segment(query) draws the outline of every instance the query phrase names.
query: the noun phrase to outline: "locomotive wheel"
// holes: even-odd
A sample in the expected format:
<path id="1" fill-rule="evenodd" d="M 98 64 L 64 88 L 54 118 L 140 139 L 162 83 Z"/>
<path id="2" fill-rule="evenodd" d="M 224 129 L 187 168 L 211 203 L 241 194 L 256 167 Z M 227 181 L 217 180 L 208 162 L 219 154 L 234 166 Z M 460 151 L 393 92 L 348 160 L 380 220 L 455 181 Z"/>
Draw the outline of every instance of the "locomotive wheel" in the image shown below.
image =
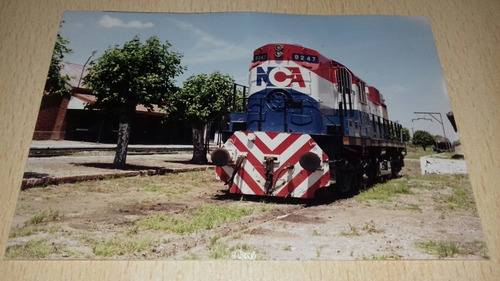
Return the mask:
<path id="1" fill-rule="evenodd" d="M 342 194 L 347 195 L 353 195 L 357 194 L 362 186 L 362 182 L 366 181 L 361 181 L 363 173 L 358 170 L 354 164 L 348 163 L 341 171 L 342 176 L 342 180 L 340 182 L 339 190 Z"/>

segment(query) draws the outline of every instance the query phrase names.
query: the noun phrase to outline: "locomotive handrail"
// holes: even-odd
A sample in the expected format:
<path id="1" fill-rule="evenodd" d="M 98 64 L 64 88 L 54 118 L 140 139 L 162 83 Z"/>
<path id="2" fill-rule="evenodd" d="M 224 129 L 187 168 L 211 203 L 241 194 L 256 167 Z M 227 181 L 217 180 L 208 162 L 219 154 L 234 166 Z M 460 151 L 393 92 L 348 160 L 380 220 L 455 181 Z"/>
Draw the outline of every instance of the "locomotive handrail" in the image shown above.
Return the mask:
<path id="1" fill-rule="evenodd" d="M 373 126 L 374 128 L 378 127 L 377 132 L 381 139 L 390 140 L 394 140 L 402 142 L 401 131 L 401 125 L 392 121 L 371 113 L 374 122 Z M 248 103 L 250 99 L 258 101 L 259 107 L 259 119 L 258 130 L 261 130 L 261 125 L 263 112 L 262 110 L 266 97 L 255 98 L 243 96 L 244 97 L 234 97 L 232 104 L 233 108 L 232 113 L 249 113 Z M 337 125 L 342 126 L 345 124 L 336 124 L 330 117 L 330 116 L 321 111 L 319 107 L 310 100 L 301 98 L 284 98 L 283 110 L 285 113 L 287 109 L 293 108 L 295 107 L 290 106 L 291 102 L 300 102 L 302 105 L 306 103 L 311 106 L 311 108 L 315 110 L 330 123 L 325 124 L 328 125 Z M 286 113 L 285 114 L 284 125 L 285 129 L 287 126 L 286 117 Z M 345 112 L 339 113 L 340 114 L 347 114 Z M 352 109 L 347 109 L 347 111 L 352 111 Z M 242 101 L 241 104 L 237 101 Z"/>

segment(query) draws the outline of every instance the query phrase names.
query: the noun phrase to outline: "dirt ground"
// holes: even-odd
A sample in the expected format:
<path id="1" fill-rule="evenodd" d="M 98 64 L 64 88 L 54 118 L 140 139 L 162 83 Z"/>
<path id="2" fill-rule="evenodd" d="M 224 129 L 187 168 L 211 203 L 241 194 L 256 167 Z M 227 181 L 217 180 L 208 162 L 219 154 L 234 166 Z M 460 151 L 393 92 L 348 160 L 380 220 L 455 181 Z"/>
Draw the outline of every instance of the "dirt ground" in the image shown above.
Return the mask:
<path id="1" fill-rule="evenodd" d="M 402 178 L 396 180 L 409 188 L 410 192 L 385 200 L 361 200 L 364 193 L 376 192 L 376 186 L 353 197 L 322 204 L 313 204 L 302 201 L 272 200 L 227 195 L 223 183 L 216 181 L 211 167 L 201 171 L 149 176 L 141 176 L 44 186 L 21 191 L 6 252 L 7 258 L 88 259 L 161 259 L 176 260 L 197 259 L 330 260 L 388 259 L 432 259 L 441 258 L 464 259 L 486 259 L 487 253 L 480 221 L 475 206 L 446 202 L 445 198 L 451 198 L 456 180 L 463 185 L 463 177 L 446 176 L 436 185 L 435 176 L 429 175 L 429 179 L 420 175 L 419 161 L 409 159 L 402 173 Z M 251 213 L 233 221 L 195 231 L 182 233 L 169 230 L 144 227 L 137 223 L 142 219 L 163 216 L 174 218 L 189 218 L 198 207 L 205 205 L 252 209 Z M 147 167 L 157 167 L 163 163 L 188 160 L 185 155 L 148 157 L 158 162 L 140 162 Z M 60 174 L 82 174 L 84 165 L 75 156 L 71 161 L 74 169 L 71 173 L 66 165 Z M 27 172 L 42 174 L 52 172 L 35 169 L 37 159 L 27 165 Z M 107 169 L 101 165 L 94 164 L 86 168 Z M 41 249 L 29 249 L 28 244 L 38 245 Z M 116 250 L 128 248 L 131 244 L 132 250 Z M 132 156 L 129 163 L 135 163 Z M 471 192 L 470 184 L 465 186 Z"/>

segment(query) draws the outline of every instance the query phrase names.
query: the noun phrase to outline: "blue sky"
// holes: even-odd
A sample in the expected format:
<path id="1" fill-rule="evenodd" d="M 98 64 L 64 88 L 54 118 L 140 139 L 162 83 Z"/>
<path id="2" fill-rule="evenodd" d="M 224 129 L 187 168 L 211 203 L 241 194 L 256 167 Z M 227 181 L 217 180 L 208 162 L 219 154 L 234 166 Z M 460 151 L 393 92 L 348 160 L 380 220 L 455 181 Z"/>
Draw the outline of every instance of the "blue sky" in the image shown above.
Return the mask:
<path id="1" fill-rule="evenodd" d="M 176 79 L 179 87 L 189 75 L 216 71 L 233 76 L 238 84 L 248 85 L 247 75 L 254 49 L 269 43 L 293 43 L 316 50 L 325 56 L 343 64 L 369 84 L 379 89 L 385 98 L 391 120 L 397 120 L 411 131 L 425 130 L 435 134 L 443 135 L 442 125 L 435 121 L 418 120 L 411 122 L 418 117 L 412 112 L 441 112 L 446 134 L 452 141 L 458 139 L 445 115 L 451 109 L 430 25 L 427 18 L 394 16 L 316 16 L 261 13 L 213 13 L 191 14 L 90 12 L 69 11 L 63 14 L 64 23 L 60 31 L 61 35 L 70 41 L 69 46 L 74 52 L 64 57 L 66 61 L 83 65 L 95 49 L 95 59 L 103 54 L 107 48 L 123 44 L 138 35 L 144 40 L 154 35 L 172 44 L 172 50 L 183 54 L 182 64 L 187 66 L 187 71 Z"/>

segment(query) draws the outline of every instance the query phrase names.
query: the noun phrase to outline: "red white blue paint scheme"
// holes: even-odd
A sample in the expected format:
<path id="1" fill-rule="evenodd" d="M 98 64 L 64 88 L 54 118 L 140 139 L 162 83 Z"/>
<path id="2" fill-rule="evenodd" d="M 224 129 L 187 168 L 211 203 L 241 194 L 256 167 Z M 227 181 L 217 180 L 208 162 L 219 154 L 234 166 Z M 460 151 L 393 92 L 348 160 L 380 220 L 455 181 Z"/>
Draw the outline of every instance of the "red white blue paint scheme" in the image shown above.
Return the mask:
<path id="1" fill-rule="evenodd" d="M 298 45 L 284 44 L 268 44 L 255 50 L 249 73 L 248 97 L 244 96 L 245 109 L 241 112 L 233 112 L 230 116 L 229 129 L 224 132 L 224 145 L 212 152 L 212 161 L 216 166 L 217 176 L 229 186 L 229 193 L 283 197 L 314 198 L 322 188 L 330 186 L 342 192 L 357 192 L 380 177 L 387 178 L 396 176 L 404 164 L 405 143 L 401 141 L 401 126 L 388 120 L 387 109 L 383 97 L 376 88 L 370 86 L 342 64 L 327 58 L 315 51 Z"/>

